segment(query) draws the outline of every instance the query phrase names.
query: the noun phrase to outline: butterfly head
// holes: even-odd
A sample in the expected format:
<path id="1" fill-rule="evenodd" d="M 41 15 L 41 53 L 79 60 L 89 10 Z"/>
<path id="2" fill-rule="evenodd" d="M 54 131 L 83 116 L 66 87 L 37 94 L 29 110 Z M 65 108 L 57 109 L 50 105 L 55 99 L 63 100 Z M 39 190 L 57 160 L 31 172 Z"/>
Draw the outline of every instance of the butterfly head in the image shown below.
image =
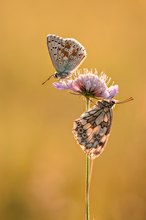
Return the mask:
<path id="1" fill-rule="evenodd" d="M 116 101 L 112 99 L 113 100 L 111 100 L 107 102 L 106 100 L 106 105 L 111 108 L 113 106 L 116 104 Z"/>
<path id="2" fill-rule="evenodd" d="M 59 78 L 57 71 L 53 76 L 55 77 L 53 78 L 57 78 L 55 79 Z"/>
<path id="3" fill-rule="evenodd" d="M 116 103 L 116 101 L 112 99 L 113 100 L 106 100 L 98 101 L 98 105 L 102 107 L 112 108 Z"/>
<path id="4" fill-rule="evenodd" d="M 53 78 L 60 79 L 64 79 L 70 75 L 70 72 L 56 72 L 53 76 L 55 77 Z"/>

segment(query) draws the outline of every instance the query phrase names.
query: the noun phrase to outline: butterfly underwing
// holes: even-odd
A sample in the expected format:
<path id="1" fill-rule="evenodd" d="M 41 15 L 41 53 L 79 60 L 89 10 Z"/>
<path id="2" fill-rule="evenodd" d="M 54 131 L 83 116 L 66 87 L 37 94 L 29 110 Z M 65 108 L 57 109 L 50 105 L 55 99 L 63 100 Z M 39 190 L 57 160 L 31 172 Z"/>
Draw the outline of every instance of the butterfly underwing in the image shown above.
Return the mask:
<path id="1" fill-rule="evenodd" d="M 56 71 L 56 73 L 50 76 L 43 84 L 47 81 L 53 76 L 58 79 L 64 79 L 72 74 L 81 64 L 86 57 L 87 55 L 86 51 L 82 44 L 80 43 L 76 40 L 72 38 L 63 38 L 55 35 L 49 34 L 47 37 L 47 44 L 49 53 L 54 67 Z"/>
<path id="2" fill-rule="evenodd" d="M 79 118 L 74 121 L 73 132 L 75 138 L 82 149 L 91 159 L 94 159 L 100 155 L 103 151 L 107 142 L 109 136 L 112 123 L 113 114 L 112 109 L 112 108 L 115 104 L 115 100 L 106 101 L 108 100 L 101 100 L 103 101 L 98 101 L 96 105 L 91 109 L 82 114 Z"/>

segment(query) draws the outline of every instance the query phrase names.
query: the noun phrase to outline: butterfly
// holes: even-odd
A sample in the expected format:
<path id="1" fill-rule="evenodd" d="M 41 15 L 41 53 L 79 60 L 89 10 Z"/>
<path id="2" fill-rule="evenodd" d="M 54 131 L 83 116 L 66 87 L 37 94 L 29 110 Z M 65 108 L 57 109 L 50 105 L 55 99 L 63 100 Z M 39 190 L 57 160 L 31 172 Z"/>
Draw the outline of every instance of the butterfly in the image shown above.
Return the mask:
<path id="1" fill-rule="evenodd" d="M 96 105 L 92 108 L 84 113 L 77 119 L 74 121 L 73 132 L 75 138 L 82 149 L 91 159 L 94 159 L 100 155 L 103 151 L 105 147 L 109 137 L 112 123 L 113 116 L 113 112 L 112 109 L 115 105 L 116 104 L 124 103 L 128 101 L 132 101 L 133 99 L 131 96 L 130 98 L 126 100 L 121 102 L 114 100 L 102 100 L 98 101 Z"/>
<path id="2" fill-rule="evenodd" d="M 76 40 L 72 38 L 63 38 L 55 35 L 49 34 L 47 37 L 47 43 L 48 49 L 53 65 L 56 70 L 56 73 L 50 76 L 46 81 L 41 84 L 43 84 L 46 82 L 53 76 L 58 79 L 64 79 L 72 74 L 81 64 L 86 57 L 87 55 L 85 48 Z"/>

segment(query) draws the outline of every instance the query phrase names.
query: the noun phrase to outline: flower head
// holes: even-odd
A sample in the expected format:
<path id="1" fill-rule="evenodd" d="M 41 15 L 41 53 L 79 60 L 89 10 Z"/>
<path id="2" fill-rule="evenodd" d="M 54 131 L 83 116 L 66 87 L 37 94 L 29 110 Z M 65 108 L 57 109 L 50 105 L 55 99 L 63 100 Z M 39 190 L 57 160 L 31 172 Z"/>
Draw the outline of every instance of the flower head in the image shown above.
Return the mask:
<path id="1" fill-rule="evenodd" d="M 108 85 L 111 79 L 106 76 L 107 75 L 103 73 L 99 75 L 97 75 L 97 71 L 93 72 L 88 70 L 89 69 L 85 69 L 83 73 L 79 72 L 77 72 L 73 75 L 72 79 L 63 80 L 58 82 L 53 83 L 54 87 L 60 90 L 69 90 L 77 94 L 80 94 L 86 97 L 90 97 L 102 99 L 112 99 L 118 92 L 118 85 L 111 85 L 109 88 Z"/>

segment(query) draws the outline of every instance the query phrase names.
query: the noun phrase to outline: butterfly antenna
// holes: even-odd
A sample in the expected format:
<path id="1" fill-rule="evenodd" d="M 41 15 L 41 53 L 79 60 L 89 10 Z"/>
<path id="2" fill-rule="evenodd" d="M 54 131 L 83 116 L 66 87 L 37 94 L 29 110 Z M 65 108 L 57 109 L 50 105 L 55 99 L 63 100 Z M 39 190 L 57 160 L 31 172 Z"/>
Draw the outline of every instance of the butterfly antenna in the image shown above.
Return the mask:
<path id="1" fill-rule="evenodd" d="M 43 85 L 49 80 L 50 80 L 51 77 L 55 75 L 53 73 L 50 77 L 49 75 L 49 79 L 48 77 L 42 84 Z"/>
<path id="2" fill-rule="evenodd" d="M 126 103 L 130 101 L 133 101 L 135 99 L 132 97 L 129 98 L 123 101 L 119 101 L 115 104 L 121 104 Z"/>

